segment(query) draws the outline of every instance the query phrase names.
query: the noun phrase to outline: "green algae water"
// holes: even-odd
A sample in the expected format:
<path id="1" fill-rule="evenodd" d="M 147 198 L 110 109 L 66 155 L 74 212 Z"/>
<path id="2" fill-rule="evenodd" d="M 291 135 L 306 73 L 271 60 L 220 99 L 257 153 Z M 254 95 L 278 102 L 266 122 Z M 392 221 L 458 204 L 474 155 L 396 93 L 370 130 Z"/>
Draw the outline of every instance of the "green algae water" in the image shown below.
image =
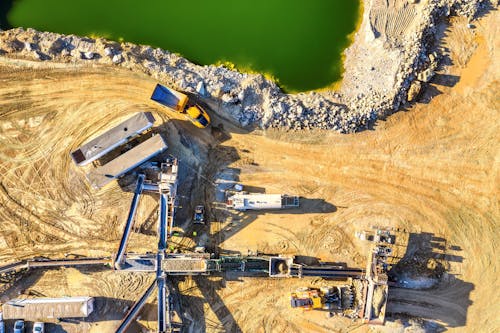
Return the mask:
<path id="1" fill-rule="evenodd" d="M 239 70 L 265 73 L 275 78 L 282 88 L 290 92 L 307 91 L 325 87 L 340 79 L 342 72 L 342 52 L 350 43 L 349 37 L 356 29 L 360 12 L 360 0 L 175 0 L 151 0 L 147 1 L 115 0 L 14 0 L 6 16 L 9 24 L 15 27 L 31 27 L 39 30 L 69 34 L 101 36 L 111 39 L 150 45 L 178 53 L 193 62 L 204 65 L 225 62 L 233 63 Z"/>

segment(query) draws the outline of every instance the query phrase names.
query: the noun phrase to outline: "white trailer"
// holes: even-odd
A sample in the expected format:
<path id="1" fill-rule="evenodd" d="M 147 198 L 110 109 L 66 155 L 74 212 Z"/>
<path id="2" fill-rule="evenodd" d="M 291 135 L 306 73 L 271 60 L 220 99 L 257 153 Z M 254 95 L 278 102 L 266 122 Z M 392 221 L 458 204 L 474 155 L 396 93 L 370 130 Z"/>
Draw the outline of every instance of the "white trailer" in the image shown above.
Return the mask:
<path id="1" fill-rule="evenodd" d="M 83 145 L 76 150 L 71 152 L 71 156 L 76 165 L 83 166 L 88 164 L 105 155 L 114 149 L 146 131 L 150 129 L 154 125 L 155 119 L 150 112 L 142 112 L 134 115 L 123 122 Z"/>
<path id="2" fill-rule="evenodd" d="M 159 134 L 153 136 L 104 165 L 92 170 L 86 175 L 93 188 L 99 189 L 110 183 L 115 179 L 119 178 L 128 172 L 144 163 L 155 156 L 167 149 L 167 144 L 164 138 Z"/>
<path id="3" fill-rule="evenodd" d="M 237 193 L 228 198 L 227 203 L 227 207 L 242 211 L 249 210 L 283 209 L 299 207 L 299 197 L 280 194 Z"/>
<path id="4" fill-rule="evenodd" d="M 49 319 L 66 318 L 86 318 L 94 311 L 94 297 L 82 296 L 84 297 L 41 298 L 15 299 L 9 301 L 2 306 L 2 308 L 4 319 L 21 319 L 33 321 L 41 321 Z"/>

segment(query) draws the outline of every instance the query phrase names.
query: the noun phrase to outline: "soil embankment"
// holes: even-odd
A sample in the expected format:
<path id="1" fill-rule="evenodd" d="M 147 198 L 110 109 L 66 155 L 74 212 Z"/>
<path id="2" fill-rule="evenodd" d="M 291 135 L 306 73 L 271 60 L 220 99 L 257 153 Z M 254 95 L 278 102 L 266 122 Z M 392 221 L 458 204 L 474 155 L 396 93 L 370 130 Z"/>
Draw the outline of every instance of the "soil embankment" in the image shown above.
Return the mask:
<path id="1" fill-rule="evenodd" d="M 259 75 L 238 73 L 222 67 L 210 66 L 198 66 L 168 51 L 126 43 L 118 43 L 104 40 L 19 29 L 5 31 L 0 34 L 0 54 L 10 57 L 78 64 L 110 64 L 144 72 L 179 89 L 190 92 L 203 91 L 199 95 L 225 118 L 243 127 L 306 129 L 310 128 L 331 129 L 346 133 L 366 128 L 378 118 L 394 112 L 407 102 L 410 86 L 415 82 L 410 97 L 411 101 L 417 93 L 422 81 L 427 82 L 438 65 L 445 56 L 438 47 L 439 42 L 437 24 L 450 15 L 466 16 L 471 20 L 476 17 L 478 11 L 490 6 L 497 6 L 497 1 L 475 0 L 424 0 L 420 1 L 398 0 L 385 1 L 377 0 L 365 0 L 363 21 L 351 47 L 346 50 L 346 56 L 343 86 L 339 92 L 332 91 L 303 93 L 294 95 L 282 93 L 276 84 Z"/>

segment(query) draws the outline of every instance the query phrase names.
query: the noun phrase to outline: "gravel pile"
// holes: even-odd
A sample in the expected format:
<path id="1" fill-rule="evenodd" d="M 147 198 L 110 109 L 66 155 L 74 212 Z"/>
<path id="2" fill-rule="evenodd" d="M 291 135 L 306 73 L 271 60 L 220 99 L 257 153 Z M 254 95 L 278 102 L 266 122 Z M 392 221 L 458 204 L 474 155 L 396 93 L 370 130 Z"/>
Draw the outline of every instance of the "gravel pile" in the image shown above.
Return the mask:
<path id="1" fill-rule="evenodd" d="M 418 95 L 419 84 L 414 82 L 427 70 L 427 78 L 432 76 L 432 69 L 436 67 L 440 56 L 431 49 L 429 40 L 434 40 L 436 21 L 451 15 L 464 15 L 472 21 L 480 10 L 489 6 L 498 6 L 498 0 L 429 0 L 421 14 L 424 19 L 397 44 L 380 43 L 387 54 L 396 55 L 400 61 L 385 61 L 384 66 L 393 66 L 393 68 L 375 68 L 382 63 L 374 56 L 349 62 L 360 68 L 346 68 L 346 74 L 352 82 L 356 82 L 356 95 L 348 90 L 291 94 L 284 94 L 275 83 L 258 74 L 239 73 L 221 66 L 198 66 L 177 55 L 161 49 L 127 43 L 112 42 L 101 38 L 96 39 L 18 28 L 0 32 L 0 56 L 14 57 L 42 61 L 51 61 L 75 64 L 96 63 L 112 65 L 142 71 L 177 89 L 198 94 L 207 101 L 220 106 L 216 111 L 226 118 L 243 127 L 302 129 L 320 128 L 350 133 L 367 127 L 377 119 L 393 112 Z M 365 80 L 366 68 L 370 70 L 395 73 L 393 81 L 385 86 L 383 81 L 376 86 Z M 378 43 L 366 41 L 365 32 L 360 29 L 351 48 L 355 48 L 361 43 Z M 366 0 L 365 9 L 371 2 Z M 372 66 L 369 61 L 378 62 Z"/>

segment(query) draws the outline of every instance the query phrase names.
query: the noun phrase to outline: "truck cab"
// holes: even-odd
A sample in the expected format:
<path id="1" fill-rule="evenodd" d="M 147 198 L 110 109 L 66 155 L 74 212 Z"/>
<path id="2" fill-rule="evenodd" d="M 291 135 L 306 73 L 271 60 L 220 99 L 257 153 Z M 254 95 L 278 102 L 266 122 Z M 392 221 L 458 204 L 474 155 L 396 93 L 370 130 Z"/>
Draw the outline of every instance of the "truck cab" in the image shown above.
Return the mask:
<path id="1" fill-rule="evenodd" d="M 200 105 L 196 104 L 196 105 L 186 108 L 186 116 L 196 127 L 201 128 L 205 128 L 209 125 L 210 121 L 210 118 L 207 113 Z"/>
<path id="2" fill-rule="evenodd" d="M 314 309 L 321 309 L 323 305 L 324 301 L 320 292 L 320 291 L 314 288 L 299 288 L 296 292 L 292 293 L 290 299 L 292 308 L 299 307 L 307 310 Z"/>

